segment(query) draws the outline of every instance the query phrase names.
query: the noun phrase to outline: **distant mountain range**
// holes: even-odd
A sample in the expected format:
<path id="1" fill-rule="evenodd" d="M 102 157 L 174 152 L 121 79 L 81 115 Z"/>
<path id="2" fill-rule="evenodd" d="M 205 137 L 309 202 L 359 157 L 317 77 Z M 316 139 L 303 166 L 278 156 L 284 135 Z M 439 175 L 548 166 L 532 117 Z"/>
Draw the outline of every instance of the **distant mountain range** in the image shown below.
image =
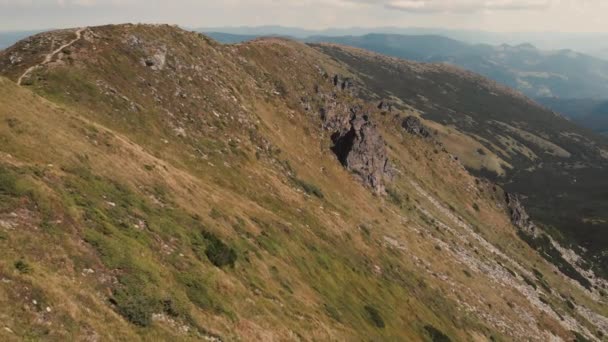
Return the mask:
<path id="1" fill-rule="evenodd" d="M 476 30 L 465 30 L 432 28 L 368 27 L 332 28 L 320 30 L 309 30 L 298 28 L 278 26 L 271 26 L 245 27 L 228 27 L 198 28 L 197 31 L 206 33 L 213 32 L 221 32 L 239 36 L 263 36 L 274 35 L 287 36 L 301 39 L 313 36 L 359 36 L 374 33 L 408 35 L 437 35 L 472 44 L 482 44 L 499 45 L 503 44 L 518 45 L 524 43 L 530 43 L 542 50 L 553 50 L 570 49 L 608 60 L 608 34 L 602 33 L 575 33 L 553 32 L 492 32 Z"/>
<path id="2" fill-rule="evenodd" d="M 598 58 L 568 50 L 542 51 L 530 44 L 522 44 L 515 46 L 504 44 L 497 46 L 482 44 L 472 45 L 441 36 L 415 36 L 376 34 L 369 34 L 362 36 L 325 37 L 310 37 L 308 41 L 321 42 L 329 42 L 358 47 L 384 54 L 401 58 L 424 62 L 447 62 L 478 73 L 517 90 L 546 106 L 571 118 L 580 124 L 601 132 L 608 131 L 608 71 L 608 62 Z"/>
<path id="3" fill-rule="evenodd" d="M 608 61 L 596 58 L 569 50 L 542 51 L 530 44 L 522 44 L 515 46 L 505 44 L 494 46 L 484 44 L 472 45 L 441 36 L 417 36 L 374 34 L 361 36 L 327 37 L 310 37 L 309 41 L 335 43 L 357 47 L 392 56 L 423 62 L 447 62 L 481 74 L 522 92 L 532 98 L 545 97 L 570 98 L 604 98 L 608 93 Z"/>
<path id="4" fill-rule="evenodd" d="M 579 124 L 603 133 L 608 132 L 608 61 L 566 49 L 550 51 L 540 50 L 531 44 L 507 45 L 471 44 L 438 35 L 405 35 L 372 33 L 360 36 L 310 36 L 302 39 L 310 43 L 328 42 L 357 47 L 395 57 L 422 62 L 447 62 L 478 73 L 519 91 L 548 107 L 572 119 Z M 271 32 L 258 28 L 252 29 L 249 35 L 230 33 L 206 32 L 212 38 L 225 43 L 235 43 L 254 39 L 258 33 Z M 300 35 L 306 32 L 282 30 L 275 31 L 275 35 L 291 34 Z"/>

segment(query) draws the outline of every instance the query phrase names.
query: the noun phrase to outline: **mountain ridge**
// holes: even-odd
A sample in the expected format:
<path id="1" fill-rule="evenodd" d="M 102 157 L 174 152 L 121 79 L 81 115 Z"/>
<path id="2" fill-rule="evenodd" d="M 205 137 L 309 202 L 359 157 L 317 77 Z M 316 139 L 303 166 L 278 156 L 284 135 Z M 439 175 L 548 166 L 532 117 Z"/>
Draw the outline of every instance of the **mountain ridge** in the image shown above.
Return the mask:
<path id="1" fill-rule="evenodd" d="M 2 149 L 0 164 L 1 227 L 0 282 L 3 322 L 9 329 L 0 331 L 2 338 L 98 338 L 222 340 L 245 339 L 275 340 L 296 339 L 431 339 L 435 336 L 453 340 L 577 338 L 600 340 L 607 329 L 604 284 L 587 288 L 568 278 L 519 237 L 507 211 L 504 192 L 498 187 L 470 175 L 458 160 L 431 139 L 409 134 L 402 126 L 404 118 L 421 113 L 401 103 L 383 107 L 364 77 L 351 65 L 301 43 L 274 38 L 225 47 L 205 37 L 169 26 L 124 25 L 87 28 L 80 39 L 26 76 L 21 88 L 14 83 L 29 67 L 45 61 L 54 44 L 64 44 L 74 39 L 75 30 L 44 33 L 0 53 L 0 73 L 12 79 L 0 78 Z M 331 149 L 344 140 L 349 155 L 389 161 L 395 175 L 385 181 L 386 194 L 375 194 L 356 158 L 343 162 Z M 440 67 L 411 65 L 444 75 Z M 422 116 L 431 131 L 440 126 Z"/>

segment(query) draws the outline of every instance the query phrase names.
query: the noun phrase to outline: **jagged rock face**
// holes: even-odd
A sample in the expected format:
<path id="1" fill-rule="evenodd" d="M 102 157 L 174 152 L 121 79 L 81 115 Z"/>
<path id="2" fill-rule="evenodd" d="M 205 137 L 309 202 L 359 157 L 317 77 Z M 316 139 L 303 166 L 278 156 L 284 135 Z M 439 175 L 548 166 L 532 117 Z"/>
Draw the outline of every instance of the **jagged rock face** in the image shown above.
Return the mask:
<path id="1" fill-rule="evenodd" d="M 392 174 L 385 142 L 377 128 L 371 121 L 370 117 L 363 112 L 363 107 L 341 101 L 337 93 L 330 94 L 318 94 L 325 105 L 319 110 L 323 129 L 330 132 L 333 145 L 332 150 L 344 167 L 359 177 L 364 184 L 370 187 L 378 194 L 385 194 L 385 181 L 392 179 Z M 339 91 L 347 91 L 352 90 L 352 80 L 336 75 L 330 80 Z"/>
<path id="2" fill-rule="evenodd" d="M 362 181 L 373 188 L 375 192 L 381 194 L 385 193 L 385 188 L 384 181 L 390 177 L 390 170 L 387 152 L 385 143 L 378 131 L 375 125 L 371 123 L 368 116 L 356 113 L 352 113 L 346 125 L 332 134 L 331 139 L 334 144 L 332 150 L 338 158 L 341 163 L 349 170 L 360 177 Z"/>
<path id="3" fill-rule="evenodd" d="M 524 232 L 535 237 L 539 234 L 538 230 L 535 225 L 531 220 L 525 209 L 518 196 L 510 193 L 505 193 L 505 199 L 510 217 L 513 224 Z"/>
<path id="4" fill-rule="evenodd" d="M 407 116 L 402 122 L 402 126 L 408 133 L 421 136 L 426 138 L 430 137 L 431 134 L 427 127 L 423 125 L 419 118 L 412 116 Z"/>

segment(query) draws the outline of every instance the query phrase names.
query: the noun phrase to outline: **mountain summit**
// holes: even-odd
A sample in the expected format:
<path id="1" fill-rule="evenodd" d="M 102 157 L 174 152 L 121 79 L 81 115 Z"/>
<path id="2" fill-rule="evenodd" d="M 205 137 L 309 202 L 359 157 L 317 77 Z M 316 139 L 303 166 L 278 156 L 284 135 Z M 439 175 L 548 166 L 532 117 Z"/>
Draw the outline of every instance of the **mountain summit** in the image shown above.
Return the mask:
<path id="1" fill-rule="evenodd" d="M 597 262 L 564 244 L 571 236 L 545 233 L 552 222 L 542 212 L 541 201 L 556 193 L 550 191 L 536 199 L 528 189 L 536 178 L 519 179 L 525 172 L 544 176 L 557 190 L 562 178 L 603 169 L 606 152 L 598 142 L 583 137 L 564 120 L 548 126 L 546 120 L 553 115 L 517 94 L 473 74 L 447 66 L 408 62 L 336 45 L 307 45 L 277 37 L 235 45 L 222 45 L 202 35 L 166 25 L 118 25 L 46 32 L 26 39 L 0 53 L 0 283 L 0 339 L 89 340 L 388 340 L 473 341 L 496 340 L 601 340 L 608 332 L 607 286 Z M 490 170 L 508 189 L 468 172 Z M 602 226 L 599 201 L 585 218 Z M 581 181 L 567 184 L 575 193 L 589 184 Z"/>

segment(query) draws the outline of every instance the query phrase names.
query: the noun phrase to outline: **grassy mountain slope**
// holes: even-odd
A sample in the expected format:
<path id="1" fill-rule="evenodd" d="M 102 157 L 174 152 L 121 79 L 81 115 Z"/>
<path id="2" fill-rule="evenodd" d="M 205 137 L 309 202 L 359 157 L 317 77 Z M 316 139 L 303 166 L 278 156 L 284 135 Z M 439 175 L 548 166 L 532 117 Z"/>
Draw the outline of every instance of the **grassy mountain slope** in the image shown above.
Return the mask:
<path id="1" fill-rule="evenodd" d="M 404 132 L 395 113 L 388 115 L 349 91 L 337 90 L 328 74 L 350 75 L 347 66 L 306 45 L 279 39 L 260 40 L 236 46 L 223 46 L 200 35 L 168 26 L 123 25 L 87 28 L 81 39 L 32 71 L 20 88 L 14 82 L 25 70 L 43 61 L 52 47 L 73 39 L 74 31 L 44 33 L 11 47 L 0 55 L 0 91 L 0 312 L 0 339 L 255 340 L 436 340 L 449 337 L 452 341 L 572 338 L 582 336 L 599 341 L 608 329 L 605 293 L 600 289 L 585 289 L 564 275 L 520 239 L 506 212 L 503 190 L 472 176 L 436 143 Z M 328 101 L 366 112 L 383 138 L 395 175 L 387 184 L 387 195 L 377 195 L 346 170 L 331 152 L 330 132 L 323 128 L 318 114 Z M 9 55 L 24 55 L 23 62 L 11 63 Z"/>
<path id="2" fill-rule="evenodd" d="M 437 132 L 449 150 L 461 157 L 467 167 L 504 184 L 509 191 L 526 195 L 525 202 L 533 217 L 555 230 L 555 236 L 562 236 L 562 241 L 573 241 L 585 247 L 596 266 L 604 275 L 608 274 L 606 252 L 607 241 L 605 232 L 608 226 L 606 191 L 608 184 L 603 176 L 608 168 L 608 149 L 605 140 L 575 125 L 562 117 L 539 106 L 521 95 L 464 70 L 446 65 L 421 64 L 385 57 L 357 49 L 331 45 L 317 45 L 318 49 L 349 65 L 370 91 L 366 96 L 371 99 L 392 99 L 397 105 L 417 112 L 425 118 L 441 124 Z"/>

